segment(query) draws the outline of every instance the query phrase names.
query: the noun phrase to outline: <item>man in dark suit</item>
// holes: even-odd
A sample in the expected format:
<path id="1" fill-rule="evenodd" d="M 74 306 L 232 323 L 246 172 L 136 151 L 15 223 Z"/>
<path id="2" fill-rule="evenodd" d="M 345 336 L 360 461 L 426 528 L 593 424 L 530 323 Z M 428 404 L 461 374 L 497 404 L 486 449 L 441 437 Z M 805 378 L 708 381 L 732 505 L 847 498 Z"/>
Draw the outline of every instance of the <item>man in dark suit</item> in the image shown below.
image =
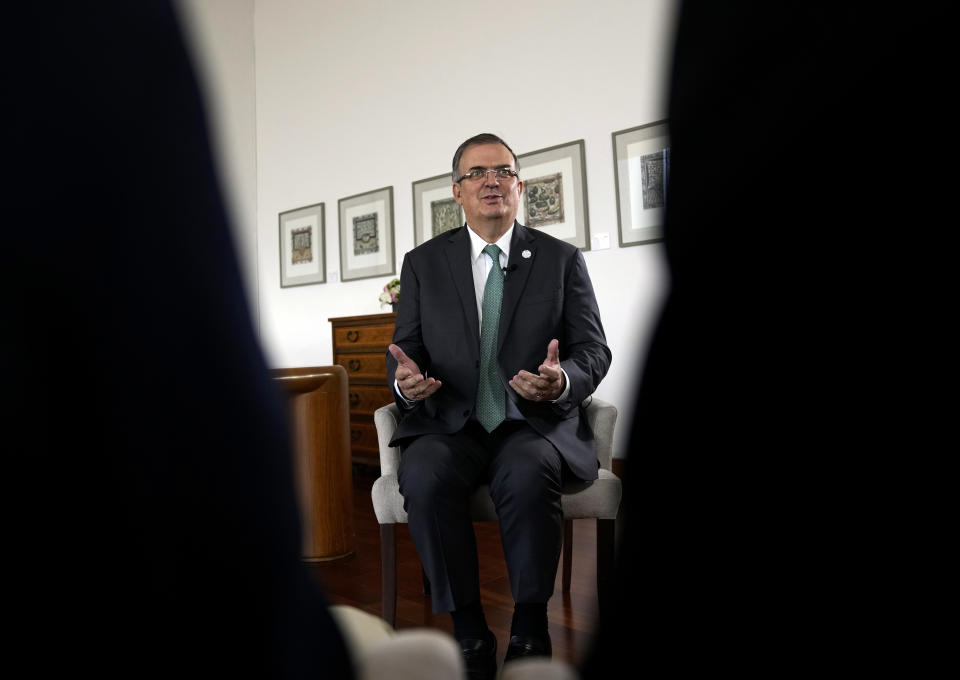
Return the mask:
<path id="1" fill-rule="evenodd" d="M 388 380 L 404 413 L 393 443 L 404 445 L 398 476 L 412 536 L 431 583 L 435 612 L 452 611 L 455 635 L 463 648 L 468 668 L 475 677 L 492 677 L 496 667 L 496 640 L 487 627 L 480 602 L 476 545 L 467 500 L 478 485 L 488 482 L 500 519 L 502 541 L 516 605 L 506 659 L 551 653 L 545 606 L 551 596 L 562 542 L 561 486 L 563 478 L 597 479 L 597 463 L 593 437 L 580 406 L 605 376 L 611 360 L 583 256 L 576 247 L 517 223 L 516 217 L 523 189 L 516 156 L 501 138 L 483 133 L 463 142 L 453 158 L 453 195 L 465 212 L 466 225 L 441 235 L 406 254 L 401 273 L 401 296 L 394 338 L 387 355 Z"/>

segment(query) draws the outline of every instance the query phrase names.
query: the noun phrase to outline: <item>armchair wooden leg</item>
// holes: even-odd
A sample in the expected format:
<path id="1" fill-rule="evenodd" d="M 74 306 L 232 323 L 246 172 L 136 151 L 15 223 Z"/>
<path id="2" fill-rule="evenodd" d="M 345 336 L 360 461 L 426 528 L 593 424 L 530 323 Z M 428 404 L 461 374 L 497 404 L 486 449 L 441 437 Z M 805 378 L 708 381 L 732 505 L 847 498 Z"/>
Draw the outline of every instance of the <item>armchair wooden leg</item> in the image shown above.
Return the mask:
<path id="1" fill-rule="evenodd" d="M 610 611 L 610 599 L 615 595 L 612 591 L 614 584 L 615 560 L 615 519 L 597 519 L 597 539 L 596 543 L 597 553 L 598 606 L 601 613 Z"/>
<path id="2" fill-rule="evenodd" d="M 397 598 L 397 549 L 396 524 L 380 524 L 381 566 L 382 606 L 382 617 L 391 627 L 395 626 L 396 620 Z"/>
<path id="3" fill-rule="evenodd" d="M 563 557 L 562 576 L 562 592 L 566 593 L 570 591 L 573 547 L 572 543 L 573 529 L 573 520 L 569 519 L 564 519 L 564 525 L 563 544 L 562 553 Z"/>

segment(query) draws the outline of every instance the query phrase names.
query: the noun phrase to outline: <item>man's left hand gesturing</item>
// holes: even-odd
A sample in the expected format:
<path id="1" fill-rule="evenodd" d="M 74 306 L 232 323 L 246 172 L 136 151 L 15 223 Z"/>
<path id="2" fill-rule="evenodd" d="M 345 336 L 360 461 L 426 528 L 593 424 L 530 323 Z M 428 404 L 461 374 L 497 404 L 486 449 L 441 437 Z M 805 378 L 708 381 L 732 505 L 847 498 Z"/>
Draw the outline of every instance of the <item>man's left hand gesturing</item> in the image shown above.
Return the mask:
<path id="1" fill-rule="evenodd" d="M 565 379 L 564 374 L 560 367 L 559 354 L 559 343 L 557 339 L 552 339 L 548 345 L 546 359 L 538 368 L 539 374 L 533 374 L 523 370 L 519 372 L 508 382 L 518 395 L 530 401 L 541 402 L 555 401 L 562 393 L 565 387 Z"/>

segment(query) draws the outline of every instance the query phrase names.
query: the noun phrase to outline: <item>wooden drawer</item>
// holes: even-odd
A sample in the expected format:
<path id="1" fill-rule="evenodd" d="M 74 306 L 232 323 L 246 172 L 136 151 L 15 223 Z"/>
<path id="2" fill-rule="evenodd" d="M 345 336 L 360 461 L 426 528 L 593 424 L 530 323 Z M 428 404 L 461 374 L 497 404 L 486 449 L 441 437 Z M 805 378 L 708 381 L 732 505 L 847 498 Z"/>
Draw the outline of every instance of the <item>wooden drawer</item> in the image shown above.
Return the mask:
<path id="1" fill-rule="evenodd" d="M 350 427 L 351 448 L 356 451 L 379 452 L 379 446 L 376 428 L 373 423 L 364 421 L 358 422 L 351 420 Z"/>
<path id="2" fill-rule="evenodd" d="M 370 349 L 377 350 L 385 348 L 392 340 L 394 327 L 392 323 L 388 325 L 366 326 L 358 326 L 333 329 L 334 352 L 352 352 L 358 350 L 366 350 Z"/>
<path id="3" fill-rule="evenodd" d="M 355 384 L 349 386 L 348 394 L 350 413 L 355 414 L 361 413 L 371 415 L 379 408 L 394 401 L 390 390 L 386 387 L 379 387 Z"/>
<path id="4" fill-rule="evenodd" d="M 386 360 L 385 353 L 339 353 L 335 353 L 335 363 L 343 366 L 346 370 L 350 383 L 358 379 L 374 381 L 382 385 L 386 385 Z"/>
<path id="5" fill-rule="evenodd" d="M 395 313 L 378 314 L 331 318 L 334 363 L 344 367 L 347 374 L 352 462 L 375 466 L 379 464 L 379 447 L 373 416 L 374 411 L 394 399 L 386 383 L 386 350 L 392 339 L 396 317 Z"/>

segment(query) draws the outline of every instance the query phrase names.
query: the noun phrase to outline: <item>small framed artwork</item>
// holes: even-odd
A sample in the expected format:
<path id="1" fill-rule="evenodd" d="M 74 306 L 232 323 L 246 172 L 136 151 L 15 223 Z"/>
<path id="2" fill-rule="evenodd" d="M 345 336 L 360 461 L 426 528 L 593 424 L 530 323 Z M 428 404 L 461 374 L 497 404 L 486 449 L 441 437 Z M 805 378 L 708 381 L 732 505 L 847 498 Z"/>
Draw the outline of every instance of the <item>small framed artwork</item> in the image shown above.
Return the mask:
<path id="1" fill-rule="evenodd" d="M 392 186 L 344 198 L 339 200 L 340 248 L 341 280 L 348 281 L 395 274 L 393 191 Z"/>
<path id="2" fill-rule="evenodd" d="M 518 220 L 528 227 L 539 229 L 576 246 L 582 250 L 588 250 L 590 245 L 584 140 L 578 140 L 573 142 L 519 155 L 520 177 L 525 183 Z"/>
<path id="3" fill-rule="evenodd" d="M 319 203 L 279 213 L 280 263 L 280 280 L 281 288 L 320 283 L 326 283 L 325 260 L 325 203 Z"/>
<path id="4" fill-rule="evenodd" d="M 670 165 L 670 146 L 667 120 L 648 124 L 612 133 L 614 153 L 614 163 L 620 246 L 631 246 L 662 240 Z"/>
<path id="5" fill-rule="evenodd" d="M 415 245 L 419 245 L 432 238 L 451 229 L 463 226 L 465 218 L 461 207 L 454 198 L 452 190 L 453 179 L 450 173 L 413 182 L 413 204 L 415 239 Z"/>

